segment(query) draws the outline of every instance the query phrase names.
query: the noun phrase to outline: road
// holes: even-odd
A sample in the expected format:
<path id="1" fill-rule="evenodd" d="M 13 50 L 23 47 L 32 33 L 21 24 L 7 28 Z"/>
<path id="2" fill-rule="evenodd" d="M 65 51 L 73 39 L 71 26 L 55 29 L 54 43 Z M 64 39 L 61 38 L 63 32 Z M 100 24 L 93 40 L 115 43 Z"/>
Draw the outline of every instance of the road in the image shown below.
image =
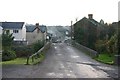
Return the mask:
<path id="1" fill-rule="evenodd" d="M 77 49 L 64 43 L 55 43 L 51 45 L 51 47 L 45 55 L 46 55 L 45 60 L 42 62 L 36 65 L 13 65 L 3 66 L 3 78 L 106 78 L 115 77 L 117 73 L 117 72 L 114 71 L 116 70 L 113 66 L 109 66 L 98 62 L 92 59 L 89 56 Z M 108 72 L 113 72 L 109 74 Z"/>

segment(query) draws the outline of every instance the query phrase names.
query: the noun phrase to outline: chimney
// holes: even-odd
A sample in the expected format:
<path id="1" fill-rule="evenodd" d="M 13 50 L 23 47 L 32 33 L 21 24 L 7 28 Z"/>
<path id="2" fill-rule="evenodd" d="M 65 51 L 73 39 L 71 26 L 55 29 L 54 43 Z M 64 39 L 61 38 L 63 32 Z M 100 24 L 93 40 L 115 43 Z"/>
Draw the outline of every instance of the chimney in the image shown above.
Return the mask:
<path id="1" fill-rule="evenodd" d="M 37 34 L 38 32 L 39 34 L 39 23 L 36 23 Z"/>
<path id="2" fill-rule="evenodd" d="M 93 14 L 88 14 L 88 18 L 90 19 L 93 19 Z"/>
<path id="3" fill-rule="evenodd" d="M 36 27 L 40 26 L 39 25 L 39 23 L 36 23 Z"/>

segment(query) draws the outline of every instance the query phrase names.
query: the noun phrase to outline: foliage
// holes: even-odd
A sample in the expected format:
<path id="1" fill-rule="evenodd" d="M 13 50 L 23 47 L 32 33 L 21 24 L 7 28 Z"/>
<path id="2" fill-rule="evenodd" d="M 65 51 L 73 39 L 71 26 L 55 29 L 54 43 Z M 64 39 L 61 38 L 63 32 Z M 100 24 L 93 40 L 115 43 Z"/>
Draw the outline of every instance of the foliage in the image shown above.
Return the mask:
<path id="1" fill-rule="evenodd" d="M 118 53 L 120 56 L 120 20 L 118 23 L 118 44 L 117 42 L 118 46 L 117 44 L 118 48 Z"/>
<path id="2" fill-rule="evenodd" d="M 38 40 L 38 41 L 34 43 L 32 47 L 33 47 L 34 53 L 38 51 L 38 50 L 44 46 L 44 41 L 42 41 Z"/>
<path id="3" fill-rule="evenodd" d="M 26 64 L 26 58 L 22 57 L 23 58 L 17 58 L 13 60 L 0 62 L 0 64 L 4 65 L 15 64 Z M 31 57 L 30 60 L 30 64 L 36 64 L 39 62 L 43 61 L 45 57 L 44 58 L 43 52 L 38 59 L 35 59 L 34 63 L 33 63 Z"/>
<path id="4" fill-rule="evenodd" d="M 117 24 L 118 26 L 117 22 L 115 22 L 109 25 L 105 24 L 101 24 L 101 26 L 99 22 L 99 25 L 90 24 L 92 23 L 90 22 L 85 18 L 82 20 L 81 20 L 74 24 L 74 37 L 76 42 L 80 43 L 80 44 L 90 48 L 98 51 L 99 53 L 104 52 L 110 53 L 112 56 L 112 54 L 116 54 L 118 50 L 118 39 L 117 34 L 118 36 L 117 31 Z"/>
<path id="5" fill-rule="evenodd" d="M 11 49 L 12 44 L 14 37 L 13 38 L 12 34 L 10 34 L 8 30 L 7 30 L 3 32 L 2 37 L 2 45 L 3 51 L 2 56 L 2 60 L 5 61 L 13 59 L 17 58 L 16 57 L 16 55 L 14 51 L 12 50 Z"/>
<path id="6" fill-rule="evenodd" d="M 14 51 L 10 50 L 6 50 L 2 52 L 2 60 L 5 61 L 11 60 L 16 58 L 16 55 Z"/>
<path id="7" fill-rule="evenodd" d="M 103 25 L 103 26 L 100 27 L 100 33 L 98 37 L 98 39 L 103 40 L 108 39 L 109 35 L 108 36 L 109 31 L 108 33 L 109 29 L 108 31 L 108 26 Z"/>
<path id="8" fill-rule="evenodd" d="M 16 52 L 16 56 L 19 57 L 27 57 L 33 54 L 38 51 L 38 50 L 44 46 L 44 42 L 42 41 L 38 41 L 32 44 L 33 45 L 20 46 L 16 46 L 16 45 L 11 48 Z"/>
<path id="9" fill-rule="evenodd" d="M 88 34 L 88 46 L 86 47 L 88 47 L 95 50 L 95 43 L 97 39 L 97 26 L 93 24 L 92 25 L 89 21 L 88 30 L 87 28 L 86 34 Z"/>
<path id="10" fill-rule="evenodd" d="M 3 32 L 2 37 L 2 42 L 3 50 L 11 49 L 12 44 L 14 37 L 13 38 L 12 34 L 10 34 L 8 30 L 7 30 Z"/>
<path id="11" fill-rule="evenodd" d="M 108 27 L 108 31 L 109 39 L 115 34 L 117 30 L 116 31 L 117 24 L 116 26 L 112 24 L 111 23 Z"/>
<path id="12" fill-rule="evenodd" d="M 117 43 L 118 45 L 117 41 L 118 42 L 117 34 L 114 34 L 109 40 L 106 44 L 107 44 L 108 52 L 112 54 L 116 54 L 118 50 Z"/>
<path id="13" fill-rule="evenodd" d="M 30 64 L 36 64 L 44 60 L 45 56 L 44 53 L 40 53 L 39 55 L 34 56 L 34 61 L 32 61 L 31 57 L 29 63 Z"/>
<path id="14" fill-rule="evenodd" d="M 12 49 L 16 52 L 16 56 L 19 57 L 26 57 L 32 54 L 33 54 L 33 50 L 32 46 L 13 46 Z"/>
<path id="15" fill-rule="evenodd" d="M 78 43 L 83 44 L 84 40 L 83 41 L 84 35 L 84 33 L 83 28 L 76 28 L 73 30 L 75 30 L 74 34 L 74 38 Z M 80 34 L 82 35 L 77 35 Z M 79 30 L 79 31 L 78 32 L 78 30 Z"/>
<path id="16" fill-rule="evenodd" d="M 106 43 L 106 41 L 102 40 L 97 40 L 95 45 L 97 52 L 101 53 L 102 52 L 107 52 Z"/>
<path id="17" fill-rule="evenodd" d="M 84 22 L 77 23 L 74 25 L 74 37 L 76 41 L 82 45 L 86 46 L 87 47 L 91 48 L 91 49 L 95 49 L 95 43 L 97 39 L 97 35 L 96 35 L 96 26 L 93 25 L 92 24 L 89 24 L 89 26 L 87 27 L 84 26 L 84 24 L 83 24 Z M 93 26 L 92 29 L 91 26 Z M 80 24 L 80 23 L 82 23 Z"/>
<path id="18" fill-rule="evenodd" d="M 102 54 L 98 54 L 100 55 L 96 58 L 95 59 L 101 62 L 108 64 L 113 64 L 114 62 L 114 56 L 109 55 L 111 54 L 105 53 L 100 53 Z"/>

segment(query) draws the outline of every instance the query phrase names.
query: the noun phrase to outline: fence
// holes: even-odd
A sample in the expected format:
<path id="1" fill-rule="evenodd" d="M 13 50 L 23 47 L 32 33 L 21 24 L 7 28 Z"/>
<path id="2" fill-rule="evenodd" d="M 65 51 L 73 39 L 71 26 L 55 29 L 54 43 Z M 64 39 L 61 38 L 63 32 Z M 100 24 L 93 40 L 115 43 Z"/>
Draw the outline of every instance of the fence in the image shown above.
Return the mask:
<path id="1" fill-rule="evenodd" d="M 40 58 L 41 53 L 43 53 L 48 49 L 50 48 L 51 42 L 47 42 L 44 46 L 45 47 L 42 47 L 39 51 L 34 54 L 33 54 L 27 58 L 27 62 L 26 63 L 27 65 L 30 64 L 29 62 L 31 58 L 33 64 L 35 60 L 35 59 Z"/>

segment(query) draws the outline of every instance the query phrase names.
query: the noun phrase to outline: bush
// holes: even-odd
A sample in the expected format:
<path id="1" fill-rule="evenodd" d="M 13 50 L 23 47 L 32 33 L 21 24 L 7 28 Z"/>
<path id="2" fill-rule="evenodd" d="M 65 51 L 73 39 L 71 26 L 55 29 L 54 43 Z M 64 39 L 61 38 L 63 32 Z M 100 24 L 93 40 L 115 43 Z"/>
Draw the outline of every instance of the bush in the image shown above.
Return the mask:
<path id="1" fill-rule="evenodd" d="M 106 43 L 104 40 L 97 40 L 95 45 L 97 52 L 101 53 L 102 52 L 107 52 Z"/>
<path id="2" fill-rule="evenodd" d="M 44 41 L 37 41 L 37 42 L 33 44 L 34 54 L 36 52 L 44 46 Z"/>
<path id="3" fill-rule="evenodd" d="M 11 60 L 16 58 L 16 56 L 15 51 L 9 50 L 5 50 L 7 51 L 3 51 L 2 54 L 2 60 L 5 61 Z"/>
<path id="4" fill-rule="evenodd" d="M 38 50 L 44 46 L 44 42 L 42 41 L 38 41 L 34 43 L 35 44 L 24 46 L 13 46 L 12 49 L 16 52 L 16 56 L 19 57 L 27 57 L 33 54 L 38 51 Z"/>
<path id="5" fill-rule="evenodd" d="M 33 54 L 33 50 L 31 46 L 15 46 L 11 48 L 16 52 L 16 56 L 19 57 L 26 57 L 32 54 Z"/>

